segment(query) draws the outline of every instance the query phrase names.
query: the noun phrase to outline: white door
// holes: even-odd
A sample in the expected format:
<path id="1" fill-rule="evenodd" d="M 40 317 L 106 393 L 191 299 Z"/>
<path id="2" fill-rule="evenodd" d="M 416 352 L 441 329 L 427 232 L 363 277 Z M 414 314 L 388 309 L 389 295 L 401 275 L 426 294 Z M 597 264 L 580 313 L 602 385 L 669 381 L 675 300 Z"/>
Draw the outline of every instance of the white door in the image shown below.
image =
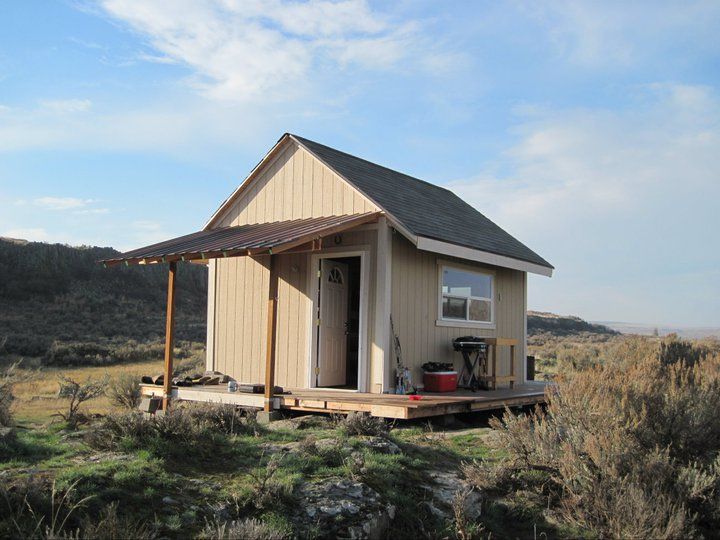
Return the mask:
<path id="1" fill-rule="evenodd" d="M 321 259 L 320 304 L 320 314 L 317 386 L 340 386 L 346 384 L 347 324 L 348 299 L 347 265 L 327 259 Z"/>

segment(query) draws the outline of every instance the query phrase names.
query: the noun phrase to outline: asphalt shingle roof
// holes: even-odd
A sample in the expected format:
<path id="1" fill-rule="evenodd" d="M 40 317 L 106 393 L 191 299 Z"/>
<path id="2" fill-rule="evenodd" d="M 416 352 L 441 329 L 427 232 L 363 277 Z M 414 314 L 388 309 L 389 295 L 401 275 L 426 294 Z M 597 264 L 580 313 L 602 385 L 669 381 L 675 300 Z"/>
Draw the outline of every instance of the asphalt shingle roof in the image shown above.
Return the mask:
<path id="1" fill-rule="evenodd" d="M 551 264 L 497 225 L 459 197 L 449 190 L 301 137 L 291 135 L 317 157 L 399 221 L 414 234 L 513 258 L 551 268 Z"/>

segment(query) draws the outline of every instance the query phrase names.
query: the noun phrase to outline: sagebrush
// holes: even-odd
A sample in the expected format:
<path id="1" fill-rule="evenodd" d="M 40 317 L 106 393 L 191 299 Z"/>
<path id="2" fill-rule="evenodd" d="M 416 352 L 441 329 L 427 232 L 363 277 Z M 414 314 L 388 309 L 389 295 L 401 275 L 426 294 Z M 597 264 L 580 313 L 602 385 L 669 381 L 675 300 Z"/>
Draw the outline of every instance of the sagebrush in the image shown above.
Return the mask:
<path id="1" fill-rule="evenodd" d="M 508 412 L 502 419 L 490 422 L 500 435 L 500 444 L 510 456 L 499 468 L 481 462 L 464 466 L 465 474 L 475 486 L 486 491 L 501 491 L 509 489 L 533 489 L 545 496 L 562 521 L 605 538 L 669 538 L 707 536 L 720 527 L 720 416 L 716 413 L 720 386 L 720 355 L 666 363 L 654 351 L 641 361 L 615 362 L 576 371 L 560 379 L 545 411 L 538 409 L 533 414 L 516 416 Z"/>

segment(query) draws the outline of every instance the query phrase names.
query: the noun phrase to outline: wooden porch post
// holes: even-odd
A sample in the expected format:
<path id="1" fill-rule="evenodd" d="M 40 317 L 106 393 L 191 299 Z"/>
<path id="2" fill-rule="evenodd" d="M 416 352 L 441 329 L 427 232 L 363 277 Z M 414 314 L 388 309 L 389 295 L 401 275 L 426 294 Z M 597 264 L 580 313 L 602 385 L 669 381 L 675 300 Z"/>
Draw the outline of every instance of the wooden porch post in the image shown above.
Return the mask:
<path id="1" fill-rule="evenodd" d="M 164 383 L 163 400 L 163 410 L 167 411 L 170 403 L 172 388 L 173 360 L 174 336 L 175 298 L 175 283 L 177 263 L 174 261 L 169 263 L 166 327 L 165 352 L 164 358 L 165 360 Z"/>
<path id="2" fill-rule="evenodd" d="M 276 255 L 271 254 L 269 261 L 270 279 L 269 283 L 268 306 L 267 333 L 267 343 L 265 373 L 265 395 L 264 410 L 269 413 L 273 408 L 273 398 L 275 382 L 276 345 L 277 323 L 278 277 Z"/>

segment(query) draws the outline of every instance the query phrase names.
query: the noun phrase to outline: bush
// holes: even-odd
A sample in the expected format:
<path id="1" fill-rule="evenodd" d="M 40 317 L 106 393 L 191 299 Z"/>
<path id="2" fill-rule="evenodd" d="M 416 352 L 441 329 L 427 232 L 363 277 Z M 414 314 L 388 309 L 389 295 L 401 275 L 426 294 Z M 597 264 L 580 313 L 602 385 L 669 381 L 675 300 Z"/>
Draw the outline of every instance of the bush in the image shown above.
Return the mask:
<path id="1" fill-rule="evenodd" d="M 4 507 L 0 515 L 0 538 L 71 538 L 100 540 L 118 538 L 130 538 L 140 540 L 152 539 L 157 536 L 155 528 L 152 524 L 143 524 L 136 520 L 118 516 L 118 502 L 111 503 L 102 508 L 99 515 L 88 515 L 88 503 L 93 497 L 82 497 L 77 490 L 77 481 L 62 489 L 58 489 L 55 483 L 50 484 L 46 478 L 28 477 L 13 485 L 0 487 L 0 508 Z"/>
<path id="2" fill-rule="evenodd" d="M 513 481 L 541 493 L 567 524 L 591 531 L 600 537 L 651 538 L 671 538 L 691 536 L 710 536 L 720 525 L 720 417 L 717 413 L 717 397 L 720 391 L 720 354 L 691 365 L 685 362 L 668 365 L 661 363 L 655 353 L 641 361 L 597 367 L 576 372 L 559 382 L 556 393 L 550 394 L 546 413 L 539 409 L 530 415 L 513 416 L 508 411 L 501 421 L 494 419 L 490 423 L 500 433 L 500 442 L 510 455 L 498 471 L 480 462 L 465 466 L 465 474 L 476 487 L 487 490 L 505 490 Z"/>
<path id="3" fill-rule="evenodd" d="M 141 401 L 141 392 L 139 384 L 139 379 L 135 376 L 131 374 L 125 373 L 112 380 L 108 388 L 108 397 L 113 404 L 121 408 L 128 409 L 136 409 L 139 405 Z"/>
<path id="4" fill-rule="evenodd" d="M 164 343 L 159 341 L 147 343 L 139 343 L 134 340 L 129 340 L 120 344 L 110 347 L 109 352 L 109 356 L 113 362 L 138 362 L 148 360 L 158 360 L 163 358 L 164 352 Z"/>
<path id="5" fill-rule="evenodd" d="M 0 370 L 0 426 L 8 427 L 13 425 L 13 419 L 11 407 L 14 400 L 13 387 L 16 378 L 17 362 Z"/>
<path id="6" fill-rule="evenodd" d="M 107 346 L 91 342 L 77 342 L 67 343 L 55 341 L 46 353 L 44 360 L 47 365 L 54 366 L 95 365 L 102 365 L 111 363 L 110 350 Z"/>
<path id="7" fill-rule="evenodd" d="M 166 414 L 146 416 L 138 412 L 131 412 L 107 415 L 90 429 L 86 435 L 86 442 L 92 447 L 102 450 L 123 451 L 145 449 L 157 456 L 182 459 L 189 457 L 213 456 L 217 453 L 218 447 L 224 441 L 219 437 L 231 434 L 248 433 L 255 434 L 258 429 L 251 417 L 245 417 L 231 405 L 216 406 L 212 405 L 193 406 L 193 405 L 172 409 Z"/>
<path id="8" fill-rule="evenodd" d="M 211 430 L 229 435 L 236 434 L 257 434 L 260 429 L 260 427 L 256 420 L 256 414 L 254 410 L 244 411 L 233 405 L 223 404 L 192 404 L 187 406 L 183 409 L 186 413 L 196 425 L 205 425 Z"/>
<path id="9" fill-rule="evenodd" d="M 99 518 L 86 516 L 82 521 L 77 536 L 84 539 L 101 540 L 127 539 L 140 540 L 152 540 L 158 536 L 156 528 L 154 524 L 141 522 L 127 517 L 122 517 L 118 515 L 118 505 L 117 501 L 107 505 L 100 513 Z"/>
<path id="10" fill-rule="evenodd" d="M 347 416 L 340 424 L 341 430 L 350 436 L 373 436 L 386 437 L 390 430 L 387 423 L 383 418 L 373 417 L 369 415 L 359 413 L 351 412 Z"/>
<path id="11" fill-rule="evenodd" d="M 282 540 L 289 537 L 289 531 L 285 531 L 277 529 L 257 519 L 244 519 L 242 520 L 208 523 L 200 534 L 198 538 L 209 540 L 241 539 L 250 540 Z"/>
<path id="12" fill-rule="evenodd" d="M 75 429 L 79 423 L 83 422 L 87 419 L 79 410 L 81 405 L 104 394 L 107 386 L 107 379 L 99 380 L 88 380 L 83 383 L 80 383 L 66 376 L 59 376 L 60 384 L 58 393 L 58 397 L 67 399 L 67 411 L 56 413 L 65 420 L 70 428 Z"/>
<path id="13" fill-rule="evenodd" d="M 38 335 L 18 334 L 9 334 L 0 341 L 0 354 L 14 354 L 22 356 L 36 357 L 40 357 L 46 354 L 52 343 L 50 339 Z"/>
<path id="14" fill-rule="evenodd" d="M 679 339 L 674 335 L 670 335 L 661 342 L 658 357 L 663 364 L 673 364 L 679 362 L 683 362 L 692 365 L 698 362 L 709 355 L 712 351 L 706 346 Z"/>

